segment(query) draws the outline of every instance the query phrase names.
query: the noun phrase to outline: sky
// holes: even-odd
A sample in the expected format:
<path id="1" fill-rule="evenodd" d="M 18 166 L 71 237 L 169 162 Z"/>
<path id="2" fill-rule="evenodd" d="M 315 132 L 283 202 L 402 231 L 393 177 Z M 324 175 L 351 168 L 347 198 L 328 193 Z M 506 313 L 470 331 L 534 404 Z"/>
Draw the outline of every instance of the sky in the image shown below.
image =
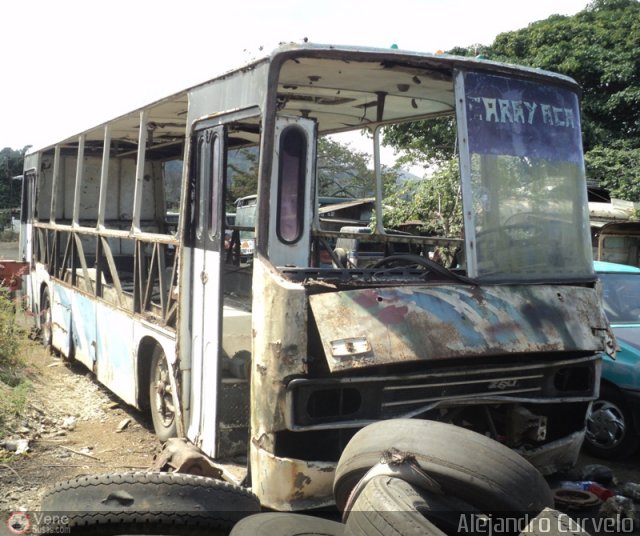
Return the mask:
<path id="1" fill-rule="evenodd" d="M 202 82 L 268 54 L 281 42 L 299 42 L 306 38 L 315 43 L 388 47 L 395 43 L 401 49 L 430 52 L 477 44 L 489 45 L 499 33 L 516 30 L 554 14 L 573 15 L 587 6 L 589 0 L 540 0 L 521 2 L 502 0 L 251 0 L 232 1 L 212 0 L 9 0 L 3 3 L 0 36 L 0 148 L 49 145 L 176 92 Z"/>

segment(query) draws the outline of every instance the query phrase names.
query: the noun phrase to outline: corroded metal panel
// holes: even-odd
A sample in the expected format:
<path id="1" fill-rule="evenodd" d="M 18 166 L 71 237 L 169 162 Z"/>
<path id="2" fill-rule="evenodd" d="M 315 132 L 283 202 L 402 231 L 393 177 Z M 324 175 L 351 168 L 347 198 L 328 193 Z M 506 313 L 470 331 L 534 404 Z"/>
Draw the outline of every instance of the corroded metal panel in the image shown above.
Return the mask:
<path id="1" fill-rule="evenodd" d="M 129 404 L 137 406 L 136 393 L 136 375 L 133 346 L 133 333 L 134 321 L 132 316 L 107 304 L 98 303 L 96 307 L 96 314 L 95 319 L 97 326 L 97 379 Z"/>
<path id="2" fill-rule="evenodd" d="M 187 121 L 187 125 L 211 115 L 212 111 L 235 111 L 263 104 L 267 85 L 268 63 L 264 62 L 255 65 L 248 69 L 231 73 L 222 78 L 210 81 L 189 90 L 189 103 Z"/>
<path id="3" fill-rule="evenodd" d="M 584 439 L 585 434 L 585 430 L 583 429 L 551 442 L 536 446 L 524 446 L 514 450 L 516 451 L 539 470 L 544 475 L 551 475 L 566 470 L 575 466 L 577 462 Z"/>
<path id="4" fill-rule="evenodd" d="M 70 337 L 72 317 L 72 295 L 65 286 L 57 284 L 50 284 L 48 287 L 50 295 L 52 346 L 57 349 L 64 355 L 69 355 L 70 345 Z"/>
<path id="5" fill-rule="evenodd" d="M 291 283 L 283 278 L 258 256 L 254 261 L 254 273 L 252 323 L 253 346 L 251 374 L 251 407 L 252 437 L 259 438 L 274 431 L 286 429 L 284 418 L 284 408 L 286 391 L 283 379 L 295 375 L 305 374 L 307 370 L 307 319 L 306 294 L 302 285 Z"/>
<path id="6" fill-rule="evenodd" d="M 71 335 L 74 351 L 75 358 L 86 366 L 91 370 L 95 371 L 97 337 L 96 310 L 97 301 L 91 296 L 69 289 L 68 292 L 70 298 L 72 310 L 71 319 Z M 118 331 L 119 326 L 110 326 L 112 333 L 121 333 Z"/>
<path id="7" fill-rule="evenodd" d="M 278 457 L 263 449 L 254 442 L 251 447 L 252 489 L 258 496 L 262 505 L 268 508 L 281 511 L 297 511 L 334 505 L 334 501 L 332 489 L 336 463 L 307 461 L 289 458 Z"/>
<path id="8" fill-rule="evenodd" d="M 310 502 L 310 498 L 327 497 L 327 501 L 331 501 L 331 486 L 333 473 L 324 473 L 314 469 L 314 463 L 275 457 L 275 432 L 286 429 L 284 415 L 286 392 L 284 378 L 306 373 L 307 337 L 307 298 L 304 288 L 283 278 L 259 255 L 254 260 L 254 270 L 252 325 L 253 348 L 251 367 L 251 471 L 252 487 L 262 504 L 271 508 L 288 510 L 297 509 L 313 506 L 323 506 L 316 501 Z M 326 478 L 326 482 L 320 482 L 319 474 Z"/>
<path id="9" fill-rule="evenodd" d="M 310 301 L 330 369 L 337 370 L 400 362 L 521 353 L 586 351 L 593 352 L 605 350 L 605 340 L 608 324 L 599 306 L 596 293 L 592 288 L 548 286 L 501 286 L 471 287 L 443 285 L 430 287 L 364 289 L 312 295 Z"/>

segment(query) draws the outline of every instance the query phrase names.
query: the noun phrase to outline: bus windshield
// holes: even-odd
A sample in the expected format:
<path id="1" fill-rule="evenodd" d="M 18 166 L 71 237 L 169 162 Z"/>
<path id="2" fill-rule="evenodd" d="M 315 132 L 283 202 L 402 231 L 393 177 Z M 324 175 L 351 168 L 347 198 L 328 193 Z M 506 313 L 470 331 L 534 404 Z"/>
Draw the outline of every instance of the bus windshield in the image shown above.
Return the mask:
<path id="1" fill-rule="evenodd" d="M 485 74 L 465 73 L 464 78 L 470 161 L 470 199 L 465 200 L 472 209 L 473 222 L 469 226 L 475 235 L 475 246 L 470 236 L 468 254 L 475 255 L 477 277 L 484 279 L 513 279 L 532 280 L 551 277 L 559 279 L 592 275 L 587 204 L 577 94 L 568 90 L 532 82 Z"/>

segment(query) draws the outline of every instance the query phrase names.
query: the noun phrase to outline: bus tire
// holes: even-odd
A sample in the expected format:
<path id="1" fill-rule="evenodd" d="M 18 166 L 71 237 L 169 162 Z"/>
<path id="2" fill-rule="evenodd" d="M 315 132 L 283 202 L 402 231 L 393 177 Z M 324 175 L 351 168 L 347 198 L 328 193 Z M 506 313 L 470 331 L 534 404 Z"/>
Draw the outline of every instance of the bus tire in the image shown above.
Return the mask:
<path id="1" fill-rule="evenodd" d="M 73 535 L 156 534 L 193 534 L 226 535 L 235 524 L 245 517 L 261 511 L 257 497 L 243 488 L 229 483 L 199 476 L 174 473 L 131 472 L 106 475 L 86 476 L 58 483 L 43 496 L 40 509 L 52 518 L 60 520 L 60 525 L 45 527 L 52 534 L 64 528 Z"/>
<path id="2" fill-rule="evenodd" d="M 391 534 L 407 536 L 444 536 L 457 533 L 457 517 L 470 509 L 453 502 L 447 502 L 448 497 L 430 495 L 399 478 L 384 476 L 378 476 L 371 479 L 362 490 L 349 513 L 346 523 L 346 533 L 350 536 L 381 536 Z"/>
<path id="3" fill-rule="evenodd" d="M 45 286 L 42 292 L 40 304 L 40 338 L 42 345 L 46 348 L 51 349 L 52 343 L 52 323 L 50 290 Z"/>
<path id="4" fill-rule="evenodd" d="M 160 441 L 164 441 L 177 436 L 176 414 L 175 409 L 174 394 L 172 390 L 169 375 L 169 370 L 165 354 L 161 346 L 156 345 L 152 354 L 151 363 L 149 374 L 149 405 L 155 433 Z"/>
<path id="5" fill-rule="evenodd" d="M 564 535 L 579 536 L 590 536 L 589 532 L 586 531 L 579 522 L 575 520 L 567 514 L 551 508 L 545 508 L 540 514 L 531 520 L 525 528 L 520 532 L 520 536 L 560 536 Z"/>
<path id="6" fill-rule="evenodd" d="M 334 521 L 313 516 L 293 513 L 265 512 L 247 517 L 237 523 L 228 536 L 301 536 L 305 535 L 324 536 L 342 536 L 345 528 L 343 524 Z"/>
<path id="7" fill-rule="evenodd" d="M 343 511 L 352 490 L 365 473 L 372 467 L 379 463 L 385 452 L 393 450 L 408 458 L 414 459 L 426 474 L 437 482 L 446 494 L 457 498 L 484 512 L 495 511 L 533 512 L 538 513 L 545 507 L 553 505 L 553 495 L 547 483 L 539 471 L 520 455 L 498 442 L 478 433 L 451 424 L 419 419 L 392 419 L 374 423 L 359 430 L 347 444 L 337 464 L 334 482 L 334 498 L 339 509 Z"/>

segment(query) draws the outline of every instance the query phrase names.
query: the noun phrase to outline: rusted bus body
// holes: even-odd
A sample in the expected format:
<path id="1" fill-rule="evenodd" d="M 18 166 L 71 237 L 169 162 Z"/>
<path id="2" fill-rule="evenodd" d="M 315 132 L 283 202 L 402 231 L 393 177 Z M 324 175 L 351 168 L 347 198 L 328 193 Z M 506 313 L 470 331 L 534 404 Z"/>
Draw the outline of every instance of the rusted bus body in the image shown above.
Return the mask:
<path id="1" fill-rule="evenodd" d="M 271 488 L 266 495 L 273 506 L 304 508 L 317 493 L 318 482 L 325 483 L 323 504 L 331 504 L 332 465 L 356 429 L 377 420 L 404 417 L 430 418 L 449 421 L 490 434 L 513 447 L 548 475 L 574 464 L 583 440 L 584 413 L 598 387 L 592 383 L 600 374 L 599 357 L 586 349 L 600 344 L 607 329 L 595 296 L 586 288 L 536 286 L 473 288 L 447 285 L 357 289 L 334 292 L 316 288 L 310 280 L 300 281 L 298 288 L 270 274 L 278 289 L 265 289 L 269 313 L 261 310 L 263 336 L 256 334 L 257 359 L 253 378 L 254 392 L 262 395 L 254 401 L 252 422 L 273 422 L 272 433 L 265 431 L 253 436 L 252 465 L 263 472 L 253 476 L 255 485 L 274 477 L 281 484 Z M 300 327 L 309 321 L 317 331 L 309 340 Z M 270 334 L 269 327 L 283 334 L 282 324 L 290 336 L 281 340 Z M 284 485 L 293 472 L 296 478 L 294 489 Z M 275 370 L 291 378 L 282 381 Z M 305 314 L 292 315 L 303 307 Z"/>
<path id="2" fill-rule="evenodd" d="M 22 254 L 32 263 L 26 284 L 30 306 L 46 323 L 45 296 L 51 301 L 51 344 L 96 371 L 98 379 L 129 403 L 142 408 L 160 396 L 160 423 L 176 422 L 176 431 L 226 474 L 250 472 L 250 486 L 267 508 L 297 510 L 331 504 L 333 471 L 342 449 L 359 428 L 376 420 L 403 417 L 438 419 L 474 428 L 522 452 L 547 473 L 574 461 L 584 434 L 584 414 L 597 393 L 600 371 L 599 354 L 612 344 L 595 287 L 589 239 L 587 202 L 580 139 L 577 86 L 563 76 L 478 60 L 399 51 L 290 44 L 259 61 L 28 155 L 25 166 L 26 216 Z M 379 130 L 388 125 L 445 116 L 456 118 L 465 237 L 386 234 Z M 371 236 L 341 232 L 320 210 L 318 138 L 369 128 L 376 179 L 366 203 L 375 207 L 376 225 Z M 224 237 L 233 229 L 225 219 L 235 176 L 256 169 L 257 193 L 254 258 L 248 263 L 225 250 Z M 343 264 L 330 245 L 340 236 L 367 241 L 407 243 L 413 253 L 363 268 Z M 457 265 L 448 268 L 429 259 L 435 248 L 457 247 L 463 252 Z M 169 216 L 170 194 L 179 192 L 178 221 Z M 160 348 L 166 359 L 166 373 L 152 370 Z M 170 181 L 173 166 L 180 168 L 178 186 Z M 333 267 L 319 260 L 331 256 Z"/>

